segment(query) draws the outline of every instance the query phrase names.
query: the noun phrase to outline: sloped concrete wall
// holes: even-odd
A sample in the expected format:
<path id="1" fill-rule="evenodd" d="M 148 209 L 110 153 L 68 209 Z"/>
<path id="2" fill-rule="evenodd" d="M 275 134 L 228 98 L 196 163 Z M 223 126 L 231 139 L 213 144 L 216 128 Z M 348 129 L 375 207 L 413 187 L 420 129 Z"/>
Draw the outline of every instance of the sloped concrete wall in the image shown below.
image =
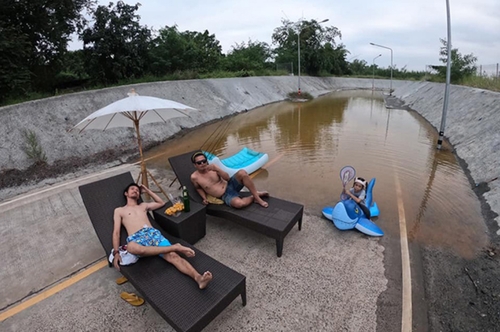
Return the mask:
<path id="1" fill-rule="evenodd" d="M 471 175 L 476 183 L 493 179 L 500 175 L 500 93 L 460 86 L 451 86 L 448 111 L 446 117 L 445 135 L 455 148 L 457 155 L 467 163 Z M 439 131 L 441 124 L 445 84 L 422 82 L 416 82 L 399 86 L 395 92 L 395 96 L 405 101 L 405 105 L 416 111 L 425 118 Z M 490 190 L 482 195 L 495 213 L 500 214 L 500 179 L 489 183 Z M 495 219 L 500 225 L 500 216 Z M 500 236 L 500 230 L 496 233 Z"/>
<path id="2" fill-rule="evenodd" d="M 162 141 L 178 132 L 182 127 L 190 128 L 227 115 L 285 99 L 288 93 L 297 89 L 297 77 L 282 77 L 258 77 L 158 82 L 84 92 L 54 97 L 0 108 L 0 169 L 7 169 L 11 168 L 24 169 L 30 166 L 30 162 L 22 149 L 24 143 L 23 130 L 33 131 L 37 135 L 50 164 L 57 160 L 75 156 L 86 157 L 108 149 L 136 148 L 136 142 L 133 128 L 121 128 L 111 129 L 103 132 L 92 130 L 80 133 L 76 131 L 68 132 L 74 125 L 93 112 L 113 102 L 126 97 L 131 87 L 135 88 L 138 94 L 174 100 L 188 105 L 197 109 L 190 118 L 174 119 L 166 124 L 153 124 L 140 127 L 145 144 L 157 141 Z M 319 78 L 303 77 L 301 81 L 302 89 L 316 95 L 322 94 L 336 89 L 359 88 L 371 88 L 371 80 L 356 80 L 332 78 Z M 381 81 L 378 85 L 388 85 L 388 81 Z"/>

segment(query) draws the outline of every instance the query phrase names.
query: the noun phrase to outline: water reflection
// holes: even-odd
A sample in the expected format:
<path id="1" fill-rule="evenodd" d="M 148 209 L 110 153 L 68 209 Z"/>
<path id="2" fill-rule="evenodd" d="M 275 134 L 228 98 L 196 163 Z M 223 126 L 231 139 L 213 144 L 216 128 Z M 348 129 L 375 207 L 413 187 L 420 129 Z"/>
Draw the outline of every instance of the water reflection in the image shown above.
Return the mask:
<path id="1" fill-rule="evenodd" d="M 403 193 L 409 239 L 433 246 L 447 248 L 470 258 L 476 249 L 486 245 L 486 229 L 482 220 L 480 206 L 467 179 L 449 148 L 441 151 L 435 149 L 437 134 L 434 128 L 416 113 L 403 110 L 386 110 L 382 97 L 369 91 L 349 91 L 332 93 L 308 103 L 298 104 L 286 102 L 273 104 L 240 114 L 197 129 L 180 138 L 170 141 L 148 152 L 147 156 L 160 155 L 148 161 L 149 167 L 164 167 L 169 156 L 202 147 L 224 158 L 235 153 L 244 146 L 269 154 L 271 164 L 254 177 L 257 186 L 270 191 L 274 195 L 304 204 L 309 212 L 319 215 L 322 207 L 337 201 L 342 189 L 338 173 L 343 166 L 352 165 L 360 176 L 377 179 L 374 194 L 382 213 L 378 221 L 388 236 L 399 236 L 399 226 L 394 173 L 398 173 Z"/>

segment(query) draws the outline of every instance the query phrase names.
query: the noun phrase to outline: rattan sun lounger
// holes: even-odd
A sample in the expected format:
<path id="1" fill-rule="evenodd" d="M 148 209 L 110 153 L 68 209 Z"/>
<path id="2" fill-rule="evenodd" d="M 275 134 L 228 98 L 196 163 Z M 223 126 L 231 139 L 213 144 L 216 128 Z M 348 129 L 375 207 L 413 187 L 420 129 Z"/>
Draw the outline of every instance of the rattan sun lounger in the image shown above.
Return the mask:
<path id="1" fill-rule="evenodd" d="M 240 294 L 244 305 L 246 305 L 246 277 L 226 266 L 185 242 L 172 236 L 165 232 L 150 218 L 153 226 L 161 231 L 166 238 L 172 243 L 178 242 L 195 250 L 196 256 L 187 260 L 199 271 L 211 271 L 214 278 L 205 290 L 200 290 L 195 282 L 189 277 L 181 273 L 173 266 L 157 256 L 140 258 L 136 264 L 121 267 L 121 272 L 145 299 L 176 331 L 200 331 L 206 326 Z M 113 177 L 88 184 L 79 187 L 81 195 L 91 221 L 104 248 L 107 257 L 112 247 L 113 213 L 115 208 L 126 204 L 123 191 L 127 185 L 134 181 L 130 173 L 125 173 Z M 120 240 L 124 245 L 127 234 L 123 227 Z"/>
<path id="2" fill-rule="evenodd" d="M 257 204 L 252 204 L 244 209 L 235 209 L 226 205 L 209 204 L 206 210 L 208 214 L 230 220 L 276 240 L 277 256 L 281 258 L 284 239 L 297 222 L 298 228 L 301 231 L 303 211 L 303 205 L 280 199 L 272 196 L 264 198 L 269 204 L 268 208 L 264 208 Z M 195 151 L 187 153 L 169 158 L 169 162 L 180 183 L 188 188 L 190 198 L 198 202 L 202 202 L 201 198 L 195 189 L 190 179 L 191 174 L 196 170 L 191 161 L 191 156 Z M 242 193 L 242 195 L 249 195 L 249 193 Z"/>

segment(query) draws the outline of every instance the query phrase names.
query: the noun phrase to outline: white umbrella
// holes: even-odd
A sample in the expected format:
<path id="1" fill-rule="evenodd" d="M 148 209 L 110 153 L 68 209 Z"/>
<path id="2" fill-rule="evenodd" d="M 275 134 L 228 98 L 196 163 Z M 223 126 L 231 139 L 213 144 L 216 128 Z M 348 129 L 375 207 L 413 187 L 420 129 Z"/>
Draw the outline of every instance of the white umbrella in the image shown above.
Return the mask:
<path id="1" fill-rule="evenodd" d="M 96 129 L 105 130 L 110 128 L 123 127 L 134 127 L 136 131 L 141 161 L 141 169 L 142 183 L 146 186 L 148 186 L 147 174 L 149 173 L 146 168 L 143 156 L 141 135 L 140 135 L 139 124 L 163 122 L 165 123 L 170 119 L 178 117 L 188 117 L 190 116 L 181 110 L 196 110 L 196 109 L 174 101 L 153 97 L 138 95 L 133 88 L 128 94 L 129 97 L 119 100 L 107 106 L 96 111 L 81 121 L 71 129 L 80 129 L 80 132 L 89 129 Z M 157 185 L 161 189 L 152 176 L 151 176 Z"/>

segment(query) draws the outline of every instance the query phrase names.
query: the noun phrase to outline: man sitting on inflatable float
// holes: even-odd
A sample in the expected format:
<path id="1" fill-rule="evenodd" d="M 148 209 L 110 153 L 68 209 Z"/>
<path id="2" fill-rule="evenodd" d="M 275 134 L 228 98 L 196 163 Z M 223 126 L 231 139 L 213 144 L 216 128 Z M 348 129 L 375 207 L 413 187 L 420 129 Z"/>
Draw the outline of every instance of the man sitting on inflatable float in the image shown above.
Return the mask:
<path id="1" fill-rule="evenodd" d="M 341 230 L 353 229 L 354 228 L 370 236 L 382 236 L 384 233 L 377 225 L 370 220 L 370 218 L 379 216 L 379 210 L 377 205 L 373 200 L 372 190 L 376 181 L 374 177 L 367 185 L 365 180 L 359 177 L 355 179 L 353 186 L 350 190 L 346 190 L 345 187 L 348 182 L 355 178 L 355 169 L 349 165 L 341 169 L 340 175 L 344 188 L 338 203 L 333 207 L 327 207 L 323 208 L 322 213 L 327 219 L 332 220 L 335 226 Z"/>

